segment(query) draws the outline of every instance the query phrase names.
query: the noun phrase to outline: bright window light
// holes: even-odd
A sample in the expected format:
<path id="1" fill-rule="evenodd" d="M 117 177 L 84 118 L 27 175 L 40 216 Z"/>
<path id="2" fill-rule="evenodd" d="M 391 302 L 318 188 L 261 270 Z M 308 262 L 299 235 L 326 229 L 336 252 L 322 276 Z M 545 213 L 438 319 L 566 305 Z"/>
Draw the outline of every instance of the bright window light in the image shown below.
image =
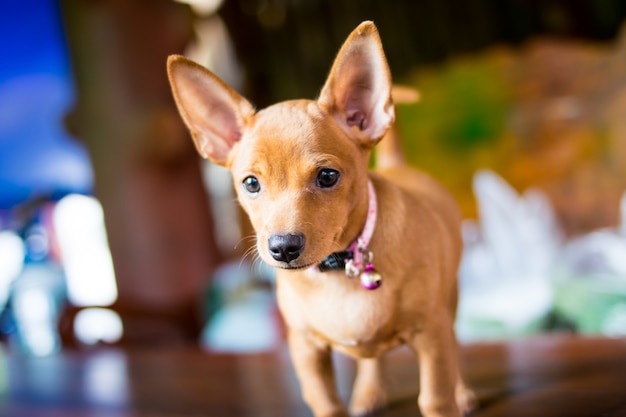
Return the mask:
<path id="1" fill-rule="evenodd" d="M 58 337 L 53 330 L 54 310 L 53 302 L 49 293 L 43 288 L 35 286 L 28 286 L 17 291 L 13 295 L 13 305 L 15 317 L 19 325 L 19 329 L 24 349 L 35 356 L 46 356 L 58 350 Z"/>
<path id="2" fill-rule="evenodd" d="M 21 273 L 23 267 L 25 254 L 24 245 L 20 237 L 14 233 L 9 231 L 1 231 L 0 236 L 0 311 L 2 310 L 7 300 L 10 286 L 12 281 Z"/>
<path id="3" fill-rule="evenodd" d="M 117 299 L 117 290 L 113 266 L 106 235 L 102 208 L 99 202 L 93 197 L 75 194 L 71 194 L 63 198 L 56 206 L 53 219 L 61 254 L 62 265 L 65 270 L 69 302 L 77 306 L 109 306 Z"/>
<path id="4" fill-rule="evenodd" d="M 113 343 L 118 342 L 121 338 L 123 334 L 123 325 L 120 316 L 115 312 L 109 309 L 93 307 L 82 310 L 76 315 L 74 322 L 74 333 L 77 339 L 81 342 L 88 345 L 94 345 L 100 342 Z"/>

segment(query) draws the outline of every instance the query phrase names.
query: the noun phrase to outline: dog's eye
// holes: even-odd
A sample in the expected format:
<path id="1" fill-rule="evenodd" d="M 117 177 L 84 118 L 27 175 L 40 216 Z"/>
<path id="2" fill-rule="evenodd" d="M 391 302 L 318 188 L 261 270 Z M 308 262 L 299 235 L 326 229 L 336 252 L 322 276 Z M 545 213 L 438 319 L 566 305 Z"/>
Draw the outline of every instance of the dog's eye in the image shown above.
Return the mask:
<path id="1" fill-rule="evenodd" d="M 317 183 L 318 187 L 323 188 L 329 188 L 334 186 L 338 181 L 340 175 L 338 171 L 331 169 L 323 169 L 318 172 L 317 178 Z"/>
<path id="2" fill-rule="evenodd" d="M 253 176 L 247 176 L 243 181 L 243 186 L 244 188 L 248 193 L 255 194 L 259 192 L 261 188 L 260 184 L 257 178 Z"/>

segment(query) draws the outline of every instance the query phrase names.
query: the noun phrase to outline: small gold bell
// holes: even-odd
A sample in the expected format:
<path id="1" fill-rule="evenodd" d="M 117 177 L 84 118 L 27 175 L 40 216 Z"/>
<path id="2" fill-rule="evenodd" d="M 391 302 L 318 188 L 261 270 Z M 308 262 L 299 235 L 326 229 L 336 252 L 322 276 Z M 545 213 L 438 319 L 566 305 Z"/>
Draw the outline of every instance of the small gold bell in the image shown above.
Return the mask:
<path id="1" fill-rule="evenodd" d="M 380 273 L 376 271 L 372 264 L 367 264 L 365 270 L 361 273 L 360 278 L 360 282 L 362 287 L 368 290 L 372 290 L 376 289 L 380 287 L 382 283 L 382 277 Z"/>

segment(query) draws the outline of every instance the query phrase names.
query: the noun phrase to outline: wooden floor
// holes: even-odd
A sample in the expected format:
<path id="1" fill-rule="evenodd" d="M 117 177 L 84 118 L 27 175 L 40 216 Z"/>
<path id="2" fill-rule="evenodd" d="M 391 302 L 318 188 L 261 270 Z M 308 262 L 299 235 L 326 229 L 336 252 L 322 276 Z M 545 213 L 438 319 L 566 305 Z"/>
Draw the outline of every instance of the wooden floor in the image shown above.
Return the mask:
<path id="1" fill-rule="evenodd" d="M 273 353 L 250 355 L 226 355 L 208 354 L 197 349 L 180 347 L 135 350 L 105 349 L 66 352 L 60 355 L 37 359 L 6 354 L 0 357 L 0 416 L 5 417 L 234 417 L 288 417 L 311 416 L 300 400 L 298 388 L 286 351 L 282 348 Z M 468 379 L 479 396 L 481 408 L 471 415 L 478 417 L 498 416 L 527 417 L 626 416 L 626 339 L 588 339 L 559 336 L 545 336 L 527 340 L 498 344 L 481 344 L 462 347 L 462 356 Z M 418 370 L 412 353 L 401 349 L 389 354 L 387 379 L 392 402 L 388 410 L 378 415 L 387 417 L 419 416 L 416 403 Z M 352 362 L 337 356 L 336 361 L 341 396 L 347 399 L 353 374 Z"/>

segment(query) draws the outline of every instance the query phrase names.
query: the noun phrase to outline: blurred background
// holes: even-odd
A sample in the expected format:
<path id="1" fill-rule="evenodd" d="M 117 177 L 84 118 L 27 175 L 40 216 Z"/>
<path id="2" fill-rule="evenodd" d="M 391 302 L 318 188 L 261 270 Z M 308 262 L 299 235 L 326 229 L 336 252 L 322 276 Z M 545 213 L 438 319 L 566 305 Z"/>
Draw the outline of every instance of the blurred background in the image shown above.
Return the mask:
<path id="1" fill-rule="evenodd" d="M 461 341 L 502 339 L 550 331 L 626 335 L 626 153 L 626 3 L 620 0 L 419 0 L 176 0 L 0 0 L 0 227 L 0 339 L 8 349 L 33 355 L 48 355 L 65 348 L 110 344 L 199 344 L 210 350 L 246 352 L 270 349 L 282 340 L 281 326 L 274 302 L 272 273 L 251 256 L 252 231 L 236 204 L 228 173 L 200 161 L 173 104 L 164 66 L 168 54 L 184 54 L 213 70 L 259 108 L 280 100 L 317 96 L 339 46 L 358 23 L 369 18 L 378 25 L 395 82 L 417 89 L 419 102 L 398 106 L 397 133 L 403 138 L 410 162 L 435 176 L 454 193 L 463 210 L 465 250 L 460 276 L 462 290 L 458 326 Z"/>

